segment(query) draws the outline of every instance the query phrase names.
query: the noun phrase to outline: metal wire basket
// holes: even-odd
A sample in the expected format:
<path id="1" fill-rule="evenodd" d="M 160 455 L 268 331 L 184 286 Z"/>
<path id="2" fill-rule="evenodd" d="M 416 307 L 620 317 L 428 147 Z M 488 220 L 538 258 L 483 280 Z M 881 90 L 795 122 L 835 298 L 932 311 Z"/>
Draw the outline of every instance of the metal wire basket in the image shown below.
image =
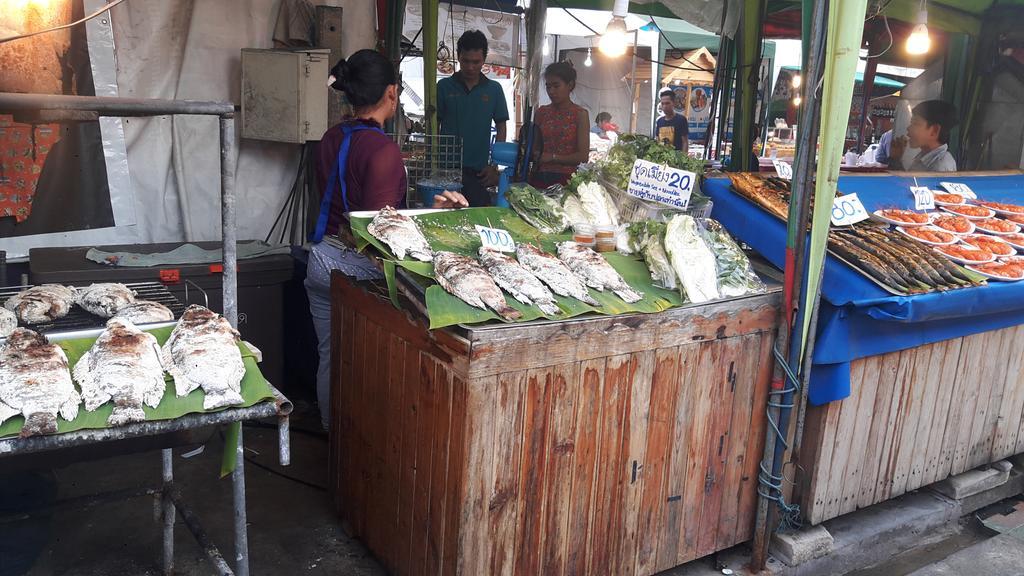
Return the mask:
<path id="1" fill-rule="evenodd" d="M 406 168 L 408 182 L 407 207 L 417 207 L 425 204 L 429 206 L 429 198 L 439 191 L 461 189 L 462 164 L 462 141 L 460 137 L 444 135 L 429 136 L 424 134 L 414 133 L 393 136 L 399 145 Z"/>

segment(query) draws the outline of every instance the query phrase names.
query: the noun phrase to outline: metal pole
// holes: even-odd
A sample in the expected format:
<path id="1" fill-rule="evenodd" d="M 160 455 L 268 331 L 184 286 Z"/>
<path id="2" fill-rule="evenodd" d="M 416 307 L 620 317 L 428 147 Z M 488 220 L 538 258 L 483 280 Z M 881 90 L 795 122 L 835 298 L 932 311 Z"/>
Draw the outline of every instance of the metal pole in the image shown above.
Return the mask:
<path id="1" fill-rule="evenodd" d="M 233 572 L 228 564 L 203 528 L 201 523 L 195 513 L 186 505 L 177 488 L 172 485 L 167 490 L 168 497 L 180 513 L 184 524 L 193 535 L 201 548 L 216 570 L 219 576 L 233 576 L 237 572 Z M 238 574 L 242 574 L 240 565 Z"/>
<path id="2" fill-rule="evenodd" d="M 170 495 L 170 491 L 173 481 L 173 449 L 162 449 L 162 490 L 161 494 L 163 535 L 163 571 L 166 576 L 172 575 L 174 571 L 174 525 L 176 516 L 174 504 Z"/>
<path id="3" fill-rule="evenodd" d="M 239 576 L 249 576 L 249 561 L 247 535 L 246 493 L 244 471 L 244 446 L 242 426 L 238 425 L 238 441 L 236 447 L 236 466 L 232 473 L 234 509 L 235 549 L 236 568 L 235 573 Z"/>
<path id="4" fill-rule="evenodd" d="M 290 466 L 290 438 L 289 434 L 290 426 L 290 420 L 288 415 L 278 416 L 279 451 L 279 462 L 281 466 Z"/>
<path id="5" fill-rule="evenodd" d="M 636 77 L 638 40 L 638 34 L 639 30 L 634 30 L 634 42 L 631 60 L 630 85 L 631 128 L 632 132 L 636 133 L 638 111 L 637 106 L 637 81 Z"/>
<path id="6" fill-rule="evenodd" d="M 864 130 L 867 124 L 868 111 L 877 69 L 878 62 L 878 58 L 869 58 L 867 61 L 862 84 L 863 99 L 861 105 L 861 116 L 857 134 L 857 140 L 856 149 L 858 153 L 863 153 L 866 148 L 867 143 L 864 134 Z M 868 46 L 873 48 L 873 42 Z"/>
<path id="7" fill-rule="evenodd" d="M 183 114 L 229 116 L 234 114 L 234 105 L 230 103 L 201 101 L 144 99 L 59 95 L 7 93 L 0 93 L 0 111 L 7 113 L 16 111 L 67 110 L 94 111 L 103 116 L 132 117 Z"/>

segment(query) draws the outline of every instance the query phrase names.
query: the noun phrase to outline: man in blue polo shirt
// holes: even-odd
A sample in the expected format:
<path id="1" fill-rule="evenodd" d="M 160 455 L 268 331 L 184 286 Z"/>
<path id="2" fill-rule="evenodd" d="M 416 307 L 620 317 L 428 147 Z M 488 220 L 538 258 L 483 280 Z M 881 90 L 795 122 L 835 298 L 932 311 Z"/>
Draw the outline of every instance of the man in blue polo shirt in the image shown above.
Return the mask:
<path id="1" fill-rule="evenodd" d="M 496 167 L 490 165 L 491 130 L 492 122 L 496 128 L 496 142 L 506 141 L 506 125 L 509 115 L 503 91 L 500 85 L 481 73 L 488 51 L 487 39 L 482 32 L 475 30 L 465 31 L 457 43 L 457 55 L 461 69 L 451 77 L 440 80 L 437 87 L 438 113 L 441 134 L 462 137 L 463 188 L 462 193 L 472 206 L 488 206 L 492 202 L 486 188 L 498 184 L 498 173 Z"/>

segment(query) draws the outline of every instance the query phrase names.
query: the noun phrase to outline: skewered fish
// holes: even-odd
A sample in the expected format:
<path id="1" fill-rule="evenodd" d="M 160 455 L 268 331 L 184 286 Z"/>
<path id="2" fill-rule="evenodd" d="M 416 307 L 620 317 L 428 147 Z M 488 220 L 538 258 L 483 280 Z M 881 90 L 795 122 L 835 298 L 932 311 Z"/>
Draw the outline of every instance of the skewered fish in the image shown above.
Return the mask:
<path id="1" fill-rule="evenodd" d="M 558 244 L 557 249 L 559 258 L 579 277 L 589 286 L 602 292 L 606 287 L 628 303 L 636 302 L 643 298 L 643 294 L 635 290 L 627 284 L 618 272 L 599 254 L 590 248 L 571 241 L 567 241 Z"/>
<path id="2" fill-rule="evenodd" d="M 590 296 L 586 286 L 564 263 L 554 256 L 545 252 L 530 244 L 520 243 L 517 247 L 517 258 L 520 264 L 532 273 L 549 287 L 554 293 L 579 300 L 594 306 L 601 305 Z"/>
<path id="3" fill-rule="evenodd" d="M 556 315 L 561 313 L 550 290 L 535 276 L 511 257 L 501 252 L 481 247 L 480 252 L 480 262 L 497 284 L 519 301 L 528 305 L 537 305 L 545 314 Z"/>
<path id="4" fill-rule="evenodd" d="M 173 312 L 168 308 L 159 302 L 140 300 L 136 300 L 135 302 L 119 309 L 114 317 L 128 320 L 135 324 L 141 324 L 170 321 L 174 319 Z"/>
<path id="5" fill-rule="evenodd" d="M 77 292 L 75 288 L 52 284 L 47 284 L 29 288 L 9 298 L 5 304 L 6 308 L 16 314 L 21 322 L 28 324 L 38 324 L 52 321 L 66 316 L 75 300 Z"/>
<path id="6" fill-rule="evenodd" d="M 204 409 L 209 410 L 240 404 L 244 401 L 240 393 L 242 380 L 245 374 L 245 368 L 238 345 L 240 336 L 223 317 L 202 306 L 192 305 L 187 308 L 163 347 L 161 355 L 164 367 L 174 378 L 175 389 L 178 396 L 184 396 L 201 387 L 205 393 Z"/>
<path id="7" fill-rule="evenodd" d="M 490 308 L 504 318 L 509 320 L 518 318 L 522 315 L 509 305 L 494 280 L 476 260 L 454 253 L 441 251 L 434 255 L 434 270 L 436 279 L 443 289 L 472 306 L 483 309 Z"/>
<path id="8" fill-rule="evenodd" d="M 158 342 L 154 336 L 140 330 L 128 319 L 112 318 L 91 348 L 78 361 L 74 367 L 73 377 L 80 384 L 86 411 L 93 411 L 110 400 L 114 401 L 114 408 L 106 423 L 112 426 L 144 421 L 146 417 L 143 408 L 143 404 L 156 409 L 164 394 L 166 385 L 160 360 Z"/>
<path id="9" fill-rule="evenodd" d="M 16 315 L 12 312 L 0 306 L 0 338 L 6 337 L 12 333 L 17 327 L 18 320 Z"/>
<path id="10" fill-rule="evenodd" d="M 33 331 L 19 327 L 8 338 L 5 345 L 0 348 L 0 423 L 20 413 L 26 417 L 20 437 L 55 433 L 57 429 L 57 414 L 67 420 L 72 420 L 77 416 L 81 399 L 73 384 L 66 355 L 60 347 L 49 343 L 45 337 Z"/>
<path id="11" fill-rule="evenodd" d="M 408 255 L 420 261 L 432 261 L 432 252 L 425 238 L 414 221 L 389 206 L 380 210 L 370 223 L 367 229 L 371 235 L 388 245 L 398 259 L 403 260 Z"/>
<path id="12" fill-rule="evenodd" d="M 115 315 L 117 311 L 134 302 L 136 293 L 123 284 L 117 283 L 96 283 L 84 288 L 78 289 L 76 303 L 88 312 L 105 318 L 109 318 Z"/>

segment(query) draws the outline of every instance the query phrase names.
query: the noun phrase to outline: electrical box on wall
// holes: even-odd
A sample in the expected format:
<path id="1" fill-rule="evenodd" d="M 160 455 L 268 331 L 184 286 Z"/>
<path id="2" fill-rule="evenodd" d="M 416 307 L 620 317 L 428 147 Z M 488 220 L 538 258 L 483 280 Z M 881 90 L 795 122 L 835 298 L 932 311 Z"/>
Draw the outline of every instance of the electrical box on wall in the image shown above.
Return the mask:
<path id="1" fill-rule="evenodd" d="M 258 49 L 243 49 L 241 53 L 242 71 L 241 95 L 242 109 L 242 138 L 293 143 L 319 140 L 328 127 L 328 103 L 329 49 L 281 50 Z"/>

